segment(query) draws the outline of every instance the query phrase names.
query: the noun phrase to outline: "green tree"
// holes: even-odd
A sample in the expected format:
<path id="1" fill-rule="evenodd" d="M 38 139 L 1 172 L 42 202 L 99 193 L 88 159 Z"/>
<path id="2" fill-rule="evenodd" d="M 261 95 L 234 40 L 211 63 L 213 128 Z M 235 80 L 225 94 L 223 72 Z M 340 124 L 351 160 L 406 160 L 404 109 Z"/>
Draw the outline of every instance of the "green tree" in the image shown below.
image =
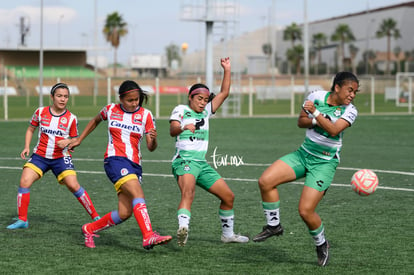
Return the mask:
<path id="1" fill-rule="evenodd" d="M 292 50 L 291 54 L 296 51 L 293 49 L 295 46 L 295 42 L 297 41 L 301 41 L 302 39 L 302 29 L 295 23 L 290 24 L 292 25 L 287 26 L 283 32 L 283 40 L 287 41 L 291 41 Z M 290 66 L 291 62 L 288 62 L 289 68 L 289 73 L 291 73 L 291 69 Z M 287 51 L 287 55 L 289 55 L 288 53 Z M 288 57 L 288 61 L 290 61 L 289 59 Z M 300 65 L 300 60 L 299 63 Z"/>
<path id="2" fill-rule="evenodd" d="M 111 44 L 114 49 L 114 62 L 113 73 L 115 77 L 117 73 L 116 68 L 117 70 L 117 50 L 120 44 L 120 38 L 124 36 L 128 33 L 127 27 L 127 23 L 123 20 L 122 16 L 117 12 L 113 12 L 113 13 L 107 15 L 105 22 L 104 29 L 103 27 L 103 32 L 107 41 Z"/>
<path id="3" fill-rule="evenodd" d="M 338 58 L 342 58 L 338 62 L 339 67 L 340 65 L 340 70 L 343 70 L 344 66 L 344 60 L 345 56 L 344 51 L 345 47 L 345 43 L 355 41 L 355 38 L 352 31 L 348 25 L 346 24 L 339 24 L 336 28 L 334 32 L 331 37 L 331 40 L 335 42 L 337 41 L 339 42 L 337 51 L 338 53 Z"/>
<path id="4" fill-rule="evenodd" d="M 379 29 L 377 30 L 376 35 L 377 38 L 381 38 L 386 37 L 387 39 L 387 55 L 386 70 L 386 74 L 390 74 L 390 70 L 391 50 L 391 38 L 397 39 L 401 37 L 399 29 L 397 28 L 397 24 L 395 20 L 391 18 L 386 18 L 388 19 L 384 19 L 380 25 Z"/>
<path id="5" fill-rule="evenodd" d="M 323 33 L 315 33 L 312 37 L 312 43 L 313 47 L 317 52 L 317 60 L 316 71 L 318 74 L 321 61 L 321 51 L 323 47 L 327 45 L 327 36 Z"/>
<path id="6" fill-rule="evenodd" d="M 295 66 L 297 75 L 300 75 L 301 69 L 301 60 L 303 59 L 304 55 L 304 49 L 302 45 L 297 45 L 292 48 L 288 49 L 286 53 L 288 61 L 292 63 Z"/>
<path id="7" fill-rule="evenodd" d="M 290 24 L 292 25 L 287 26 L 283 33 L 283 40 L 287 41 L 291 41 L 292 45 L 292 49 L 294 46 L 296 41 L 301 41 L 302 39 L 302 29 L 295 23 Z"/>
<path id="8" fill-rule="evenodd" d="M 166 52 L 167 61 L 168 63 L 168 67 L 171 67 L 172 61 L 175 60 L 176 60 L 181 64 L 180 46 L 174 44 L 170 44 L 165 48 Z"/>

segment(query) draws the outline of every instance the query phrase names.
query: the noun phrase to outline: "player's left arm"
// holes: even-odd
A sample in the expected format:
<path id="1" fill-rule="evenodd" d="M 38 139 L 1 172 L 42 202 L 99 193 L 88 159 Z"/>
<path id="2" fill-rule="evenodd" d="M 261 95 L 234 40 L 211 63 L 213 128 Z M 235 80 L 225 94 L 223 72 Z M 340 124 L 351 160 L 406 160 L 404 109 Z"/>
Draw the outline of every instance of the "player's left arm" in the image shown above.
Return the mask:
<path id="1" fill-rule="evenodd" d="M 150 152 L 154 151 L 157 147 L 157 131 L 155 126 L 155 122 L 153 118 L 151 113 L 149 113 L 146 118 L 145 127 L 145 134 L 147 147 Z"/>
<path id="2" fill-rule="evenodd" d="M 146 134 L 146 141 L 148 150 L 152 152 L 153 151 L 157 148 L 157 132 L 155 128 L 151 128 Z"/>
<path id="3" fill-rule="evenodd" d="M 231 58 L 227 57 L 221 59 L 221 66 L 224 70 L 220 93 L 215 96 L 212 101 L 212 105 L 211 109 L 212 113 L 215 113 L 222 104 L 224 101 L 228 96 L 230 91 L 231 81 L 231 64 L 230 59 Z"/>

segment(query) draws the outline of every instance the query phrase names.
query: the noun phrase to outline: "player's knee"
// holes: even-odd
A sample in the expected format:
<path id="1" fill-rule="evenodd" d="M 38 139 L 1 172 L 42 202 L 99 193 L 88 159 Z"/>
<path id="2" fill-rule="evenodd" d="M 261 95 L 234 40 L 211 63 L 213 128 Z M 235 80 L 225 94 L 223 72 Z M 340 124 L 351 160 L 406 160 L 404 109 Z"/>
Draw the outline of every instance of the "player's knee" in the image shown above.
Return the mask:
<path id="1" fill-rule="evenodd" d="M 194 199 L 195 195 L 195 190 L 193 189 L 183 189 L 182 192 L 182 198 L 187 200 L 191 200 L 192 201 Z"/>
<path id="2" fill-rule="evenodd" d="M 270 191 L 274 186 L 273 187 L 271 183 L 266 177 L 262 176 L 261 176 L 258 181 L 258 185 L 261 191 Z"/>
<path id="3" fill-rule="evenodd" d="M 312 216 L 314 212 L 312 209 L 310 209 L 303 207 L 299 207 L 298 210 L 300 217 L 305 221 L 309 220 Z"/>
<path id="4" fill-rule="evenodd" d="M 235 196 L 233 192 L 229 192 L 223 196 L 222 201 L 224 204 L 231 208 L 233 208 L 233 204 L 235 199 Z"/>
<path id="5" fill-rule="evenodd" d="M 117 212 L 119 213 L 119 218 L 123 221 L 125 221 L 131 217 L 132 213 L 132 209 L 130 210 L 126 210 Z"/>

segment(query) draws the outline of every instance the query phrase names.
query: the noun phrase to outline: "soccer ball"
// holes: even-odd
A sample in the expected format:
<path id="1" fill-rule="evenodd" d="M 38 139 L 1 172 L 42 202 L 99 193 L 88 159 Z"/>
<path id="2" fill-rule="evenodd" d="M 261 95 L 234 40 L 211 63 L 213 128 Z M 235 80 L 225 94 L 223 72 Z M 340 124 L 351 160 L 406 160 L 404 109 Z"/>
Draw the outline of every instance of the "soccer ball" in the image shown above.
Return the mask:
<path id="1" fill-rule="evenodd" d="M 367 196 L 375 192 L 379 182 L 378 183 L 378 178 L 376 174 L 371 170 L 367 169 L 363 169 L 354 173 L 351 180 L 351 186 L 354 191 L 358 194 L 362 196 Z"/>

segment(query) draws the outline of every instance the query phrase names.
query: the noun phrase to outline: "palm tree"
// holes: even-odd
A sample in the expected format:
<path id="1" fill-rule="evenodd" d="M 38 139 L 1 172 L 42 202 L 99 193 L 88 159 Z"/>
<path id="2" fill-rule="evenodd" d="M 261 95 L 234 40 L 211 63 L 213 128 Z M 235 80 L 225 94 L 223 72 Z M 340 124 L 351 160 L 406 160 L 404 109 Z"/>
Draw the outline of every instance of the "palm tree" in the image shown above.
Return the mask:
<path id="1" fill-rule="evenodd" d="M 296 69 L 296 74 L 299 75 L 300 75 L 301 69 L 300 63 L 304 56 L 304 49 L 302 45 L 297 45 L 292 48 L 288 49 L 286 53 L 287 57 L 287 58 L 291 63 L 295 65 Z"/>
<path id="2" fill-rule="evenodd" d="M 298 39 L 298 41 L 302 40 L 302 29 L 295 23 L 290 24 L 292 25 L 287 26 L 285 30 L 283 32 L 283 40 L 287 41 L 291 41 L 292 50 L 295 46 L 295 43 Z M 289 69 L 289 73 L 291 73 L 290 62 L 289 62 L 288 63 Z M 288 62 L 289 60 L 289 58 L 288 57 Z"/>
<path id="3" fill-rule="evenodd" d="M 321 53 L 322 47 L 326 46 L 327 44 L 327 36 L 323 33 L 317 33 L 312 36 L 312 40 L 313 48 L 315 48 L 317 52 L 317 56 L 318 60 L 316 69 L 316 73 L 318 73 L 321 62 Z"/>
<path id="4" fill-rule="evenodd" d="M 168 67 L 171 67 L 172 63 L 173 60 L 177 60 L 180 64 L 181 63 L 180 48 L 179 46 L 171 43 L 170 45 L 169 45 L 165 48 L 166 52 L 167 61 L 168 63 Z"/>
<path id="5" fill-rule="evenodd" d="M 338 41 L 340 42 L 338 46 L 338 58 L 341 58 L 342 60 L 338 62 L 339 67 L 340 65 L 340 70 L 343 70 L 344 64 L 343 65 L 345 54 L 344 56 L 345 43 L 355 41 L 355 38 L 352 31 L 348 25 L 346 24 L 339 24 L 336 28 L 334 32 L 331 37 L 332 42 L 333 41 Z"/>
<path id="6" fill-rule="evenodd" d="M 104 28 L 103 27 L 103 32 L 105 36 L 107 41 L 114 47 L 114 62 L 113 73 L 115 77 L 116 75 L 117 61 L 117 48 L 119 47 L 120 43 L 120 38 L 128 33 L 127 27 L 127 23 L 123 20 L 122 16 L 116 12 L 114 12 L 108 15 L 107 15 Z"/>
<path id="7" fill-rule="evenodd" d="M 395 20 L 391 18 L 388 18 L 383 20 L 379 28 L 376 33 L 376 37 L 379 38 L 383 38 L 385 35 L 387 38 L 387 57 L 386 70 L 386 74 L 390 74 L 390 69 L 391 49 L 391 38 L 397 39 L 401 37 L 399 29 L 397 28 L 397 24 Z"/>
<path id="8" fill-rule="evenodd" d="M 287 26 L 283 33 L 283 40 L 287 41 L 291 41 L 292 45 L 292 49 L 293 48 L 296 40 L 302 40 L 302 29 L 295 23 L 290 24 L 292 25 Z"/>

